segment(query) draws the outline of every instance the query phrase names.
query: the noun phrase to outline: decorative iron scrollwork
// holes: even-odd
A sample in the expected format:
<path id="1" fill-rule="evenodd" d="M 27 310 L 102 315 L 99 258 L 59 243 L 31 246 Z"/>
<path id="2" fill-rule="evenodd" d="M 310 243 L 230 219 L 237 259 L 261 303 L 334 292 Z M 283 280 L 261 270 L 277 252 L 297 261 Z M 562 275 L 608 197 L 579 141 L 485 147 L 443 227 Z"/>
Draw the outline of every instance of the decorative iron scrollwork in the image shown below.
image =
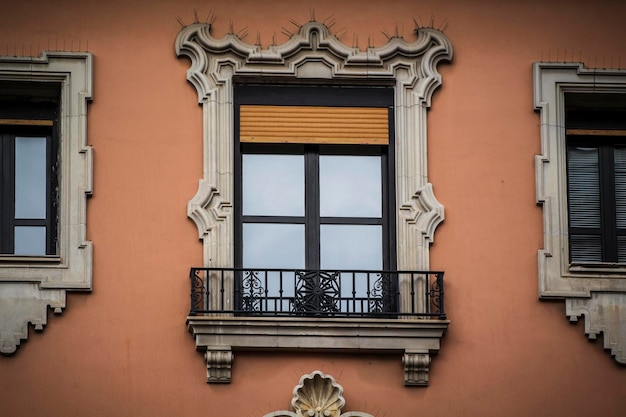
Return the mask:
<path id="1" fill-rule="evenodd" d="M 204 310 L 206 307 L 204 304 L 204 298 L 206 293 L 205 280 L 202 276 L 199 275 L 198 271 L 195 271 L 191 276 L 192 283 L 191 288 L 191 312 Z"/>
<path id="2" fill-rule="evenodd" d="M 394 289 L 394 283 L 390 274 L 382 273 L 375 274 L 377 278 L 374 282 L 369 295 L 370 296 L 369 303 L 369 313 L 382 313 L 390 311 L 392 307 L 393 303 L 392 304 Z"/>
<path id="3" fill-rule="evenodd" d="M 262 301 L 265 292 L 262 281 L 259 277 L 260 271 L 248 270 L 244 270 L 241 283 L 241 297 L 242 303 L 241 307 L 243 311 L 258 312 L 262 312 Z"/>
<path id="4" fill-rule="evenodd" d="M 340 282 L 340 272 L 316 271 L 296 271 L 296 288 L 295 297 L 293 303 L 293 310 L 296 312 L 314 314 L 327 314 L 340 311 L 338 303 L 341 295 Z"/>
<path id="5" fill-rule="evenodd" d="M 435 313 L 442 313 L 441 298 L 442 287 L 440 283 L 440 278 L 436 277 L 433 281 L 431 285 L 430 294 L 430 312 Z"/>

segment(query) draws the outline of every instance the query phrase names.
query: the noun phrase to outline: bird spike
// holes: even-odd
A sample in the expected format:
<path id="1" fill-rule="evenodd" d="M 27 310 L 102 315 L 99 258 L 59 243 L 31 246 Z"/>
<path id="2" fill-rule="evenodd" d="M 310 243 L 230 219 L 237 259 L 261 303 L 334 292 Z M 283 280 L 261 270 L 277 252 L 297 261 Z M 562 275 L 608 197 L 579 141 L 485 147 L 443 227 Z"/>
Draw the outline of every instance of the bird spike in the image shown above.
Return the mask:
<path id="1" fill-rule="evenodd" d="M 290 23 L 294 25 L 294 26 L 298 28 L 298 30 L 303 26 L 294 20 L 290 20 Z"/>
<path id="2" fill-rule="evenodd" d="M 415 31 L 418 31 L 420 28 L 420 26 L 417 21 L 415 17 L 413 17 L 413 21 L 415 25 Z"/>
<path id="3" fill-rule="evenodd" d="M 176 17 L 177 22 L 181 25 L 182 29 L 183 28 L 186 26 L 182 19 L 180 17 Z"/>
<path id="4" fill-rule="evenodd" d="M 232 20 L 230 20 L 229 23 L 229 34 L 234 34 L 234 25 Z"/>
<path id="5" fill-rule="evenodd" d="M 343 38 L 347 33 L 348 32 L 347 28 L 343 27 L 343 28 L 337 31 L 335 36 L 339 39 Z"/>
<path id="6" fill-rule="evenodd" d="M 435 15 L 431 14 L 429 26 L 430 28 L 434 28 L 434 16 Z"/>
<path id="7" fill-rule="evenodd" d="M 386 40 L 391 40 L 392 36 L 388 34 L 389 33 L 385 30 L 382 30 L 381 33 L 388 39 Z"/>
<path id="8" fill-rule="evenodd" d="M 257 45 L 261 45 L 261 40 L 260 33 L 258 30 L 256 33 L 256 42 L 255 44 Z"/>
<path id="9" fill-rule="evenodd" d="M 309 9 L 310 17 L 310 21 L 312 22 L 316 21 L 315 14 L 315 9 L 311 7 Z"/>
<path id="10" fill-rule="evenodd" d="M 444 32 L 447 27 L 449 22 L 448 19 L 444 19 L 444 20 L 441 24 L 439 28 L 440 31 L 443 32 Z"/>
<path id="11" fill-rule="evenodd" d="M 194 23 L 199 23 L 198 13 L 197 9 L 194 8 Z"/>
<path id="12" fill-rule="evenodd" d="M 211 10 L 207 16 L 205 23 L 207 23 L 211 25 L 213 25 L 216 19 L 216 17 L 213 11 Z"/>
<path id="13" fill-rule="evenodd" d="M 244 39 L 248 34 L 248 29 L 249 28 L 245 27 L 238 32 L 237 32 L 236 36 L 240 38 L 240 39 Z"/>
<path id="14" fill-rule="evenodd" d="M 284 27 L 281 28 L 281 33 L 290 38 L 293 36 L 293 33 Z"/>

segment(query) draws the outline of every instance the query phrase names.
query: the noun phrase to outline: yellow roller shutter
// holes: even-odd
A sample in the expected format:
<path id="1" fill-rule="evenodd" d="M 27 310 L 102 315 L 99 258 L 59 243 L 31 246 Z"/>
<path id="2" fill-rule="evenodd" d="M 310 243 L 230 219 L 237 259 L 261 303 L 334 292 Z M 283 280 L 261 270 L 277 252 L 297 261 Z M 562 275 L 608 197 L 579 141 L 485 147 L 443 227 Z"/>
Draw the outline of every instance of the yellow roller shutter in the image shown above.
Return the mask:
<path id="1" fill-rule="evenodd" d="M 249 105 L 240 105 L 240 142 L 265 143 L 363 144 L 388 145 L 389 128 L 388 108 L 352 107 L 291 106 Z"/>

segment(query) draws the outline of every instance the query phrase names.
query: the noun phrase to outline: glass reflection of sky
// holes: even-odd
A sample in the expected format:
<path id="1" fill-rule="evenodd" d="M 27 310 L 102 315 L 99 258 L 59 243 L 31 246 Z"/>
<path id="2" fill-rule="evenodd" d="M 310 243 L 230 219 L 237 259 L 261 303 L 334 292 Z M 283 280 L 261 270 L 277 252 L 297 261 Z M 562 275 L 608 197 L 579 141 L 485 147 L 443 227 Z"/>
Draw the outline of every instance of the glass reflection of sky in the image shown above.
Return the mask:
<path id="1" fill-rule="evenodd" d="M 246 154 L 243 157 L 243 180 L 243 215 L 298 216 L 304 216 L 304 155 L 280 155 Z"/>
<path id="2" fill-rule="evenodd" d="M 45 219 L 46 215 L 46 137 L 15 137 L 15 217 L 19 219 Z"/>
<path id="3" fill-rule="evenodd" d="M 320 196 L 320 216 L 325 217 L 381 217 L 382 208 L 381 175 L 381 156 L 367 156 L 321 155 L 319 160 Z"/>
<path id="4" fill-rule="evenodd" d="M 304 268 L 305 264 L 305 229 L 303 224 L 279 224 L 257 223 L 248 223 L 243 225 L 243 268 L 283 268 L 287 269 Z"/>
<path id="5" fill-rule="evenodd" d="M 320 234 L 320 261 L 322 269 L 345 269 L 378 270 L 382 269 L 382 227 L 377 225 L 321 225 Z"/>
<path id="6" fill-rule="evenodd" d="M 46 255 L 46 231 L 45 227 L 21 226 L 15 226 L 14 243 L 14 255 Z"/>

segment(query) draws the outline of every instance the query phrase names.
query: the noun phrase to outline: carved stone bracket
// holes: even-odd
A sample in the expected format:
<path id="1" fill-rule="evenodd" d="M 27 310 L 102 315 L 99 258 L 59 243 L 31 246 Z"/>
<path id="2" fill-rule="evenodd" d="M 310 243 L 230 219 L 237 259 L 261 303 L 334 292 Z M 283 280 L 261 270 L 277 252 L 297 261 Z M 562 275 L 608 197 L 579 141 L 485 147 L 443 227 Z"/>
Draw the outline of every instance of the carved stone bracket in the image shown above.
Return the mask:
<path id="1" fill-rule="evenodd" d="M 230 383 L 231 379 L 231 369 L 234 356 L 231 350 L 212 350 L 208 349 L 205 353 L 205 357 L 207 368 L 207 383 Z"/>
<path id="2" fill-rule="evenodd" d="M 427 386 L 429 379 L 428 375 L 431 359 L 429 353 L 406 353 L 403 357 L 404 373 L 404 384 L 407 386 Z"/>
<path id="3" fill-rule="evenodd" d="M 341 413 L 342 409 L 345 404 L 345 400 L 343 396 L 343 387 L 337 383 L 331 375 L 325 374 L 320 371 L 315 371 L 310 374 L 306 374 L 301 377 L 299 383 L 293 390 L 293 396 L 291 404 L 294 411 L 281 410 L 267 414 L 263 417 L 374 417 L 370 414 L 356 411 Z"/>
<path id="4" fill-rule="evenodd" d="M 33 283 L 2 283 L 0 294 L 0 338 L 0 352 L 4 354 L 14 353 L 21 340 L 28 338 L 28 322 L 32 323 L 36 331 L 42 331 L 47 321 L 47 311 L 48 307 L 54 308 L 55 313 L 61 313 L 65 305 L 65 291 L 59 290 L 40 290 L 38 285 Z"/>
<path id="5" fill-rule="evenodd" d="M 572 322 L 577 321 L 580 316 L 585 315 L 585 332 L 590 340 L 595 340 L 600 333 L 603 333 L 604 345 L 605 349 L 610 350 L 616 361 L 622 364 L 626 364 L 626 351 L 624 345 L 620 341 L 626 340 L 626 294 L 618 293 L 592 293 L 592 298 L 570 298 L 566 299 L 566 313 Z"/>

